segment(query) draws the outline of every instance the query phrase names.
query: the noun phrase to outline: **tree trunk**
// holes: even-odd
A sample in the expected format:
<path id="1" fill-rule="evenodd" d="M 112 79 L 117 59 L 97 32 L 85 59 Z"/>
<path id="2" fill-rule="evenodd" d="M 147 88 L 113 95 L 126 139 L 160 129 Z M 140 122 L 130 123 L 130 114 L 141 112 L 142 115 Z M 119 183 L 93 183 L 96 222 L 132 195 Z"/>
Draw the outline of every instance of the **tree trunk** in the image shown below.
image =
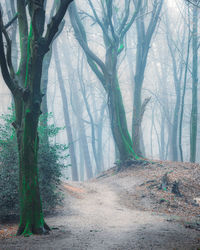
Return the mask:
<path id="1" fill-rule="evenodd" d="M 135 77 L 134 78 L 135 82 L 134 95 L 133 105 L 132 126 L 132 133 L 133 149 L 137 155 L 141 156 L 140 139 L 140 132 L 142 120 L 142 112 L 141 107 L 142 103 L 141 96 L 142 88 L 144 79 L 144 75 L 147 62 L 148 54 L 152 37 L 155 30 L 162 7 L 164 1 L 153 1 L 153 8 L 150 20 L 147 27 L 145 27 L 145 18 L 144 20 L 146 8 L 148 5 L 144 2 L 140 12 L 141 17 L 136 20 L 137 36 L 137 48 Z"/>
<path id="2" fill-rule="evenodd" d="M 64 81 L 61 68 L 60 62 L 58 57 L 57 44 L 55 44 L 54 50 L 55 58 L 55 62 L 60 89 L 61 94 L 62 98 L 63 106 L 63 110 L 65 122 L 66 130 L 68 139 L 70 155 L 71 162 L 72 168 L 72 180 L 74 181 L 78 181 L 78 171 L 77 164 L 74 147 L 73 142 L 73 137 L 71 128 L 71 124 L 68 107 L 68 102 L 64 84 Z"/>
<path id="3" fill-rule="evenodd" d="M 91 140 L 93 153 L 96 165 L 96 174 L 99 174 L 102 170 L 100 163 L 98 160 L 96 144 L 95 127 L 93 116 L 91 112 L 90 106 L 87 99 L 85 86 L 83 80 L 83 62 L 80 67 L 79 63 L 78 61 L 78 68 L 82 68 L 78 70 L 80 71 L 78 75 L 79 77 L 80 88 L 81 92 L 86 108 L 90 121 L 91 131 Z"/>
<path id="4" fill-rule="evenodd" d="M 131 138 L 129 134 L 127 125 L 126 116 L 125 112 L 122 98 L 121 93 L 119 86 L 118 80 L 116 75 L 113 76 L 108 85 L 111 91 L 108 92 L 108 107 L 112 133 L 116 144 L 119 151 L 120 161 L 123 162 L 128 159 L 133 157 L 138 160 L 138 157 L 133 150 L 133 146 Z"/>
<path id="5" fill-rule="evenodd" d="M 141 156 L 140 141 L 140 137 L 141 119 L 141 94 L 143 79 L 138 79 L 141 77 L 135 76 L 135 84 L 134 93 L 133 106 L 132 125 L 132 134 L 133 148 L 136 153 Z"/>
<path id="6" fill-rule="evenodd" d="M 193 54 L 192 83 L 192 105 L 190 125 L 190 162 L 195 162 L 196 158 L 196 151 L 197 131 L 197 119 L 198 113 L 197 100 L 197 95 L 198 75 L 198 7 L 194 6 L 193 7 L 193 27 L 192 42 Z"/>
<path id="7" fill-rule="evenodd" d="M 37 131 L 39 117 L 41 113 L 40 108 L 42 100 L 42 95 L 40 91 L 40 84 L 42 72 L 42 64 L 44 55 L 44 51 L 37 51 L 28 58 L 29 62 L 29 68 L 26 68 L 27 74 L 26 72 L 25 86 L 31 86 L 26 89 L 23 102 L 17 97 L 15 97 L 16 123 L 13 124 L 16 130 L 18 140 L 19 158 L 19 182 L 20 204 L 20 222 L 17 235 L 23 235 L 27 236 L 31 234 L 39 234 L 44 233 L 50 230 L 44 221 L 40 196 L 38 177 L 38 168 L 37 164 L 38 160 L 37 156 L 39 144 L 39 139 Z M 24 109 L 21 109 L 22 105 Z M 33 48 L 34 44 L 32 44 Z"/>
<path id="8" fill-rule="evenodd" d="M 180 103 L 181 99 L 180 98 L 180 82 L 177 83 L 176 99 L 176 103 L 174 111 L 173 121 L 172 126 L 172 145 L 171 143 L 172 149 L 172 160 L 174 161 L 178 161 L 178 127 L 179 119 Z"/>
<path id="9" fill-rule="evenodd" d="M 189 29 L 188 40 L 187 51 L 185 67 L 184 80 L 182 96 L 181 101 L 181 108 L 180 115 L 179 132 L 179 147 L 180 155 L 180 159 L 183 163 L 183 158 L 182 141 L 182 126 L 183 122 L 184 106 L 185 98 L 186 88 L 187 80 L 188 64 L 190 52 L 190 40 L 191 42 L 190 27 Z"/>
<path id="10" fill-rule="evenodd" d="M 20 193 L 20 222 L 18 230 L 17 235 L 23 234 L 25 236 L 31 235 L 32 233 L 36 234 L 40 234 L 48 231 L 49 228 L 44 221 L 42 210 L 42 206 L 40 196 L 38 178 L 37 155 L 38 151 L 39 139 L 37 132 L 37 128 L 39 115 L 27 109 L 26 112 L 23 126 L 24 126 L 22 135 L 18 130 L 19 163 L 20 165 L 20 183 L 19 187 Z"/>

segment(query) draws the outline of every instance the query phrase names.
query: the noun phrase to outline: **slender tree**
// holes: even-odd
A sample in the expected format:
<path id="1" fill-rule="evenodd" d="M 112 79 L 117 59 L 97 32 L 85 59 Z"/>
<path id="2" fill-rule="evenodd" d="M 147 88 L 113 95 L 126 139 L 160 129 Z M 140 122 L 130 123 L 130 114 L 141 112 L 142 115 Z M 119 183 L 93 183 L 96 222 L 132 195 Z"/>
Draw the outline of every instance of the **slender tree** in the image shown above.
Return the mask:
<path id="1" fill-rule="evenodd" d="M 191 35 L 190 26 L 189 24 L 188 33 L 188 39 L 187 50 L 185 66 L 184 77 L 183 89 L 182 93 L 181 102 L 180 119 L 179 126 L 179 145 L 180 159 L 183 163 L 183 157 L 182 140 L 182 132 L 183 122 L 184 106 L 186 90 L 187 78 L 189 59 L 190 53 Z"/>
<path id="2" fill-rule="evenodd" d="M 178 129 L 179 119 L 181 104 L 181 86 L 183 75 L 184 66 L 185 66 L 183 62 L 184 60 L 184 54 L 185 38 L 186 36 L 185 31 L 186 27 L 184 23 L 183 33 L 181 34 L 176 38 L 175 39 L 171 30 L 170 31 L 170 26 L 168 18 L 167 19 L 166 27 L 167 31 L 166 33 L 167 40 L 167 44 L 169 49 L 170 55 L 172 61 L 172 65 L 173 79 L 176 96 L 175 105 L 173 113 L 173 117 L 171 127 L 171 144 L 170 142 L 171 159 L 174 161 L 178 161 Z"/>
<path id="3" fill-rule="evenodd" d="M 61 66 L 58 53 L 58 48 L 57 43 L 56 41 L 54 48 L 54 52 L 55 62 L 58 80 L 59 85 L 62 98 L 63 106 L 63 110 L 65 123 L 68 140 L 70 156 L 71 161 L 72 179 L 74 181 L 78 181 L 79 179 L 78 174 L 77 161 L 76 159 L 72 133 L 70 117 L 69 113 L 68 102 L 67 96 L 65 88 L 63 75 L 62 72 Z"/>
<path id="4" fill-rule="evenodd" d="M 190 121 L 190 160 L 191 162 L 195 162 L 196 158 L 196 152 L 197 134 L 197 130 L 198 102 L 197 94 L 198 76 L 198 7 L 194 5 L 193 6 L 193 19 L 192 38 L 192 50 L 193 54 L 192 69 L 192 107 Z"/>
<path id="5" fill-rule="evenodd" d="M 13 67 L 11 49 L 11 41 L 4 25 L 3 20 L 2 10 L 0 10 L 0 64 L 3 77 L 5 82 L 12 94 L 15 106 L 16 119 L 13 125 L 16 131 L 19 155 L 19 181 L 20 203 L 20 222 L 17 235 L 44 234 L 50 229 L 44 220 L 40 195 L 38 180 L 37 153 L 38 153 L 39 139 L 37 131 L 38 125 L 38 120 L 41 113 L 40 108 L 42 100 L 41 83 L 42 67 L 44 56 L 48 51 L 51 44 L 58 30 L 58 27 L 62 20 L 66 12 L 69 5 L 72 0 L 61 0 L 60 5 L 55 15 L 51 20 L 44 35 L 45 17 L 44 0 L 17 0 L 17 13 L 20 43 L 20 49 L 21 55 L 19 67 L 16 73 Z M 28 11 L 30 18 L 27 18 L 26 1 L 28 5 Z M 6 41 L 7 51 L 5 52 L 4 40 Z"/>
<path id="6" fill-rule="evenodd" d="M 142 119 L 142 104 L 141 95 L 144 78 L 144 75 L 147 62 L 150 45 L 154 32 L 158 22 L 163 3 L 163 0 L 154 0 L 152 4 L 153 8 L 151 15 L 150 20 L 147 25 L 145 19 L 148 6 L 148 1 L 144 1 L 140 9 L 139 16 L 136 21 L 137 35 L 137 45 L 136 64 L 134 80 L 134 91 L 133 104 L 132 127 L 132 138 L 134 151 L 139 155 L 141 155 L 140 143 L 141 139 L 140 134 L 141 134 L 140 130 Z M 136 6 L 139 2 L 135 0 L 134 2 Z"/>
<path id="7" fill-rule="evenodd" d="M 70 48 L 65 43 L 63 54 L 65 59 L 65 63 L 69 66 L 67 67 L 70 91 L 70 96 L 72 109 L 76 117 L 79 137 L 79 147 L 81 150 L 83 154 L 84 158 L 84 162 L 85 164 L 80 163 L 80 168 L 84 167 L 85 165 L 85 170 L 87 178 L 88 179 L 92 178 L 93 176 L 93 171 L 92 164 L 88 143 L 84 121 L 82 116 L 83 112 L 83 104 L 78 93 L 79 92 L 77 84 L 74 84 L 74 79 L 73 74 L 74 70 L 71 63 L 72 59 L 69 52 Z M 80 173 L 82 172 L 82 168 L 81 170 Z"/>

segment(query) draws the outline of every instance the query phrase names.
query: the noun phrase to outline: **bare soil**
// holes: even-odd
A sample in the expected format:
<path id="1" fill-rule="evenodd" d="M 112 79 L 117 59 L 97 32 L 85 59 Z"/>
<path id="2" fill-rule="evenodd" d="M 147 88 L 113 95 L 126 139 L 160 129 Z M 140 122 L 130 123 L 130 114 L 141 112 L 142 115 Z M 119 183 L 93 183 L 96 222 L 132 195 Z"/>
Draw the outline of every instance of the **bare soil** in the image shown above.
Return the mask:
<path id="1" fill-rule="evenodd" d="M 117 172 L 117 168 L 113 168 L 103 173 L 97 178 L 84 183 L 78 182 L 67 182 L 62 184 L 62 189 L 65 195 L 65 202 L 63 207 L 57 209 L 57 213 L 46 218 L 47 222 L 52 229 L 49 235 L 38 236 L 34 235 L 26 238 L 14 236 L 17 228 L 16 224 L 0 225 L 0 250 L 21 249 L 19 250 L 68 249 L 72 249 L 83 250 L 87 249 L 102 250 L 111 249 L 115 250 L 144 249 L 159 249 L 163 250 L 174 249 L 186 250 L 195 249 L 200 249 L 200 209 L 198 197 L 200 199 L 200 165 L 196 164 L 167 162 L 157 162 L 146 165 L 133 165 L 123 171 Z M 175 194 L 171 191 L 176 180 L 180 195 Z M 168 184 L 162 186 L 164 174 L 166 175 Z"/>

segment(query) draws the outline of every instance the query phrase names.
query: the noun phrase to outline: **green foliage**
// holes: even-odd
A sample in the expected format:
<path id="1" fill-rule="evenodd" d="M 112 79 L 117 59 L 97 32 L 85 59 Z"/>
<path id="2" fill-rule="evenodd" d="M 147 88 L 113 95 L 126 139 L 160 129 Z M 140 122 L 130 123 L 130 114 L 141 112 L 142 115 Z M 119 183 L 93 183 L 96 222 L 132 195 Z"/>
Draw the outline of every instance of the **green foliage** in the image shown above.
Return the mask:
<path id="1" fill-rule="evenodd" d="M 49 212 L 57 205 L 62 203 L 62 194 L 59 190 L 60 179 L 62 171 L 62 169 L 67 166 L 63 163 L 68 156 L 67 151 L 68 147 L 65 145 L 53 143 L 53 139 L 62 128 L 58 128 L 53 125 L 44 126 L 47 116 L 42 114 L 38 130 L 40 141 L 38 156 L 39 178 L 40 188 L 44 211 Z M 10 124 L 14 121 L 14 117 L 11 107 L 8 114 L 0 116 L 0 191 L 0 220 L 11 215 L 17 215 L 19 214 L 18 175 L 18 161 L 17 142 L 14 127 Z M 48 120 L 52 118 L 52 115 L 48 115 Z"/>

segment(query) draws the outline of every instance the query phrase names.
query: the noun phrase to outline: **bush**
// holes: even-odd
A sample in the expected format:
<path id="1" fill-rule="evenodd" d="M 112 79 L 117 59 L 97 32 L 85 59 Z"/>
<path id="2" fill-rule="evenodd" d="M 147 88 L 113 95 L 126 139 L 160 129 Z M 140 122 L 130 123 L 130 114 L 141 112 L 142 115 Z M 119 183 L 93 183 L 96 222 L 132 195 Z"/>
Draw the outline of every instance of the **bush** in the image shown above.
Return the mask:
<path id="1" fill-rule="evenodd" d="M 43 206 L 43 210 L 46 212 L 51 212 L 58 204 L 62 204 L 63 197 L 58 188 L 60 183 L 60 178 L 62 174 L 62 169 L 67 166 L 63 163 L 68 156 L 67 153 L 68 146 L 56 143 L 53 143 L 53 138 L 57 135 L 61 128 L 57 128 L 53 125 L 49 125 L 46 127 L 42 126 L 44 119 L 46 119 L 45 115 L 42 114 L 38 131 L 40 139 L 40 144 L 38 154 L 39 182 L 41 195 Z M 11 124 L 14 120 L 12 109 L 9 109 L 9 114 L 0 116 L 2 122 L 0 125 L 0 196 L 0 220 L 4 219 L 14 215 L 19 215 L 18 174 L 18 161 L 17 142 L 14 129 Z M 48 114 L 48 119 L 52 119 L 52 116 Z M 46 138 L 48 135 L 48 141 Z"/>

